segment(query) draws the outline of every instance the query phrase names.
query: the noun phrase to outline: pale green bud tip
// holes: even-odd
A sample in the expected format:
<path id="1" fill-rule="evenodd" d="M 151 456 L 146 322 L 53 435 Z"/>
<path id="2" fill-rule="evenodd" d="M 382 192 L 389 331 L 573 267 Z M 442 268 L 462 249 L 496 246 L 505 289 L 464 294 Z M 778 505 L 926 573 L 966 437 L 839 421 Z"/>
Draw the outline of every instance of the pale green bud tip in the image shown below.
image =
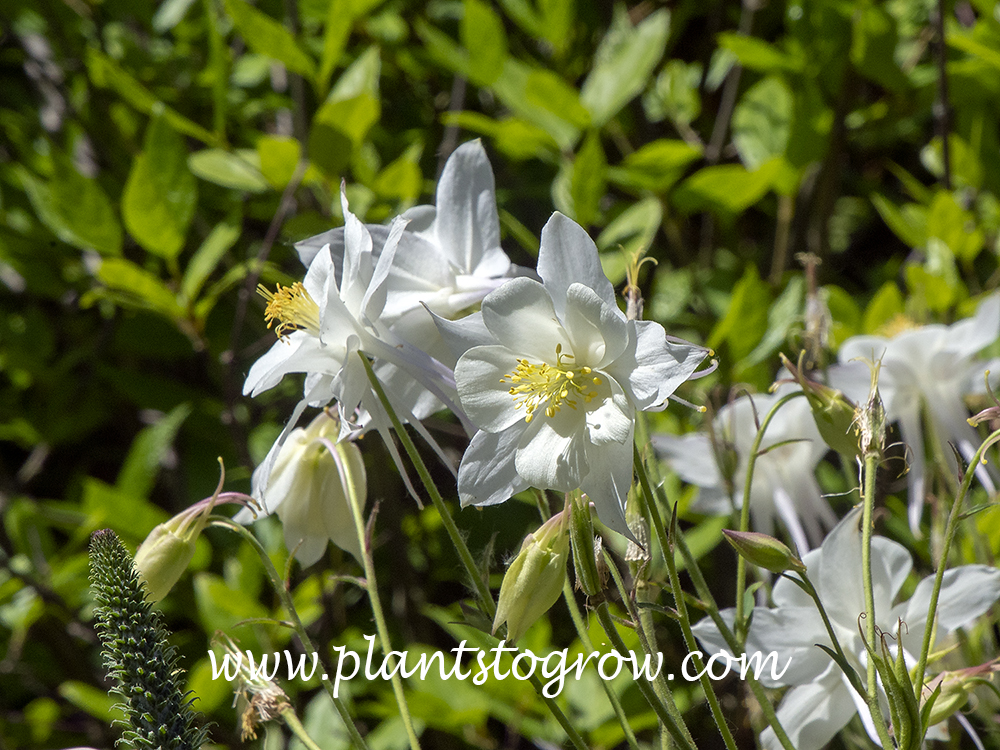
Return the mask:
<path id="1" fill-rule="evenodd" d="M 508 640 L 515 641 L 560 598 L 566 577 L 566 567 L 569 554 L 569 541 L 564 516 L 561 512 L 548 521 L 534 534 L 529 534 L 522 544 L 521 550 L 508 569 L 502 582 L 496 615 L 493 626 L 493 633 L 506 621 Z"/>
<path id="2" fill-rule="evenodd" d="M 772 572 L 779 573 L 789 570 L 804 571 L 805 567 L 801 560 L 783 543 L 771 536 L 757 532 L 744 532 L 728 530 L 723 530 L 723 534 L 739 555 L 751 563 Z"/>

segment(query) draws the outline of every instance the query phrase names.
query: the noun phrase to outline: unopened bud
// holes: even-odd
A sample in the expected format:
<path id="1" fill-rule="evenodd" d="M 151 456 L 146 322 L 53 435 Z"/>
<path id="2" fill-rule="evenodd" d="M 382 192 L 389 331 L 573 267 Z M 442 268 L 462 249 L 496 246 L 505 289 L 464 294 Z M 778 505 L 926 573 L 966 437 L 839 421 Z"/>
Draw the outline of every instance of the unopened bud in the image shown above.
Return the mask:
<path id="1" fill-rule="evenodd" d="M 926 683 L 923 688 L 921 704 L 925 703 L 940 686 L 940 692 L 933 703 L 927 723 L 928 726 L 932 726 L 948 718 L 964 705 L 976 684 L 982 683 L 994 673 L 1000 670 L 1000 659 L 964 669 L 943 672 Z"/>
<path id="2" fill-rule="evenodd" d="M 871 370 L 871 383 L 869 399 L 866 404 L 860 405 L 856 408 L 854 421 L 856 433 L 859 439 L 859 447 L 862 457 L 874 456 L 879 457 L 883 456 L 887 421 L 885 409 L 878 388 L 878 381 L 881 362 L 866 362 Z"/>
<path id="3" fill-rule="evenodd" d="M 494 634 L 502 623 L 507 622 L 508 640 L 514 641 L 521 637 L 533 623 L 549 610 L 561 595 L 564 586 L 569 552 L 566 510 L 553 516 L 535 532 L 526 536 L 519 553 L 509 567 L 502 582 L 493 629 Z"/>
<path id="4" fill-rule="evenodd" d="M 861 455 L 859 436 L 854 430 L 857 407 L 838 390 L 807 378 L 799 367 L 794 366 L 782 353 L 781 358 L 783 364 L 800 386 L 809 403 L 816 426 L 821 436 L 828 446 L 842 455 L 853 457 Z"/>
<path id="5" fill-rule="evenodd" d="M 757 532 L 744 532 L 728 530 L 723 530 L 723 534 L 740 556 L 755 565 L 775 573 L 780 573 L 787 570 L 804 571 L 806 567 L 802 562 L 787 546 L 777 539 L 768 535 Z"/>

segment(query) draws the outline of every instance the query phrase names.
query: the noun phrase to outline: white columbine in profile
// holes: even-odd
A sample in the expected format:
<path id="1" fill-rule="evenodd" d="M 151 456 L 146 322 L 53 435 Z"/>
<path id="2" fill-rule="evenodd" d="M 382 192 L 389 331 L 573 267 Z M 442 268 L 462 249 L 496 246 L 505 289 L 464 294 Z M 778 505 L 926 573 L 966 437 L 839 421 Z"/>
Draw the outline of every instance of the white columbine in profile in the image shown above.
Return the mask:
<path id="1" fill-rule="evenodd" d="M 616 304 L 614 290 L 602 270 L 595 244 L 581 227 L 557 212 L 543 228 L 537 268 L 543 283 L 528 278 L 514 278 L 484 298 L 481 313 L 454 323 L 438 320 L 443 334 L 460 357 L 454 374 L 461 402 L 471 421 L 479 428 L 462 460 L 458 480 L 462 504 L 497 504 L 530 486 L 561 491 L 583 490 L 593 502 L 603 523 L 629 537 L 624 512 L 625 499 L 632 480 L 632 448 L 635 409 L 660 409 L 676 388 L 691 376 L 708 351 L 692 344 L 669 342 L 663 328 L 655 322 L 627 320 Z"/>
<path id="2" fill-rule="evenodd" d="M 386 282 L 387 296 L 381 319 L 400 337 L 448 365 L 455 365 L 451 352 L 444 344 L 427 310 L 449 320 L 460 318 L 476 307 L 488 293 L 517 273 L 525 272 L 513 265 L 501 247 L 499 218 L 496 204 L 494 176 L 484 148 L 478 139 L 458 147 L 448 159 L 438 183 L 435 206 L 424 205 L 412 208 L 401 215 L 409 223 L 399 240 Z M 295 244 L 301 259 L 308 266 L 321 251 L 329 252 L 339 273 L 344 252 L 344 231 L 335 229 Z M 382 225 L 366 225 L 374 240 L 374 251 L 377 256 L 388 239 L 391 229 Z"/>
<path id="3" fill-rule="evenodd" d="M 845 341 L 839 352 L 841 366 L 830 371 L 831 383 L 857 403 L 867 402 L 870 383 L 870 369 L 856 358 L 881 363 L 878 384 L 888 420 L 898 422 L 902 439 L 908 449 L 909 522 L 914 531 L 918 530 L 926 492 L 924 429 L 928 428 L 937 444 L 939 453 L 949 465 L 953 465 L 949 441 L 954 442 L 966 459 L 970 460 L 981 440 L 967 422 L 968 411 L 963 402 L 963 396 L 984 390 L 983 373 L 987 366 L 975 356 L 1000 337 L 1000 294 L 993 294 L 980 304 L 975 316 L 950 325 L 929 325 L 908 329 L 891 338 L 872 336 L 856 336 Z M 986 466 L 978 466 L 976 475 L 991 494 L 996 490 Z"/>
<path id="4" fill-rule="evenodd" d="M 776 413 L 763 437 L 754 472 L 750 496 L 751 523 L 755 530 L 771 535 L 776 517 L 783 522 L 800 554 L 821 543 L 825 531 L 836 525 L 836 518 L 821 493 L 815 477 L 815 468 L 829 449 L 820 437 L 806 398 L 798 398 L 785 403 Z M 718 457 L 711 437 L 705 431 L 680 436 L 660 434 L 651 437 L 654 447 L 681 479 L 700 488 L 691 509 L 696 512 L 717 515 L 728 514 L 741 506 L 748 459 L 757 431 L 754 408 L 761 421 L 776 401 L 793 389 L 784 387 L 774 394 L 740 396 L 719 410 L 713 422 Z M 736 458 L 732 480 L 734 496 L 730 498 L 719 462 L 728 446 L 733 450 Z"/>
<path id="5" fill-rule="evenodd" d="M 837 664 L 817 644 L 833 648 L 824 623 L 812 600 L 794 582 L 782 577 L 773 587 L 774 608 L 754 607 L 746 644 L 746 653 L 776 654 L 779 672 L 787 663 L 788 669 L 775 681 L 764 669 L 760 680 L 768 687 L 792 686 L 778 706 L 777 717 L 797 750 L 820 750 L 858 712 L 870 735 L 878 742 L 872 718 L 862 697 L 855 692 Z M 865 609 L 861 556 L 860 507 L 851 512 L 828 536 L 821 547 L 803 556 L 809 578 L 817 590 L 841 647 L 858 674 L 864 679 L 867 656 L 859 630 L 858 617 Z M 903 619 L 902 646 L 915 663 L 924 635 L 934 576 L 923 578 L 908 601 L 893 605 L 912 567 L 911 555 L 902 545 L 881 536 L 872 537 L 872 579 L 877 627 L 888 634 L 897 634 L 897 620 Z M 1000 596 L 1000 570 L 986 565 L 965 565 L 945 571 L 937 609 L 936 634 L 938 640 L 984 613 Z M 695 634 L 708 651 L 729 653 L 721 636 L 709 617 L 694 625 Z M 770 727 L 760 737 L 766 750 L 778 750 L 781 746 Z M 733 608 L 720 613 L 731 626 L 734 620 Z"/>
<path id="6" fill-rule="evenodd" d="M 330 541 L 361 561 L 361 552 L 350 505 L 350 493 L 354 493 L 363 507 L 366 496 L 366 474 L 361 452 L 351 440 L 337 441 L 340 427 L 337 419 L 322 411 L 307 427 L 293 429 L 283 443 L 276 443 L 272 449 L 273 461 L 265 461 L 255 470 L 252 480 L 252 495 L 260 504 L 255 514 L 245 507 L 235 518 L 236 522 L 247 523 L 256 518 L 276 512 L 282 523 L 286 545 L 304 567 L 318 562 Z"/>

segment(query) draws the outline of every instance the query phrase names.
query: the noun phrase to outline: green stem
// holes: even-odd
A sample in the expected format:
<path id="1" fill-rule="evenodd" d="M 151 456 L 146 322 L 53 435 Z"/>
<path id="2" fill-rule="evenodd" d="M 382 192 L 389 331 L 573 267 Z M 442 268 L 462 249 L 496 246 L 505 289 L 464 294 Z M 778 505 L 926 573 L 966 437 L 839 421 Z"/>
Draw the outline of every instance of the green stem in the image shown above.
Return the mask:
<path id="1" fill-rule="evenodd" d="M 679 747 L 689 750 L 697 750 L 686 729 L 682 729 L 673 716 L 666 707 L 644 674 L 635 682 L 642 694 Z M 617 629 L 614 620 L 610 613 L 607 602 L 603 601 L 598 605 L 596 610 L 602 626 L 609 638 L 613 647 L 622 655 L 629 652 Z"/>
<path id="2" fill-rule="evenodd" d="M 474 584 L 481 606 L 492 620 L 496 614 L 496 605 L 486 582 L 480 574 L 471 554 L 455 523 L 449 507 L 445 502 L 410 437 L 403 426 L 391 405 L 364 352 L 359 352 L 372 387 L 385 409 L 406 452 L 416 469 L 423 485 L 439 514 L 467 574 Z M 544 688 L 538 677 L 532 674 L 529 681 L 577 750 L 588 750 L 582 737 L 556 702 L 544 694 Z"/>
<path id="3" fill-rule="evenodd" d="M 672 545 L 664 549 L 663 556 L 668 568 L 668 574 L 680 625 L 688 652 L 693 655 L 692 659 L 698 672 L 703 691 L 708 702 L 716 724 L 728 750 L 736 750 L 736 745 L 719 703 L 710 677 L 704 669 L 704 664 L 696 643 L 683 593 L 681 588 Z M 650 516 L 649 509 L 654 503 L 650 482 L 641 458 L 636 450 L 634 454 L 634 461 L 642 491 L 639 496 L 644 516 Z M 662 527 L 662 521 L 657 513 L 657 517 Z"/>
<path id="4" fill-rule="evenodd" d="M 605 560 L 623 603 L 630 618 L 636 625 L 636 631 L 639 638 L 643 654 L 652 656 L 654 652 L 644 631 L 639 625 L 639 615 L 617 567 L 607 550 L 604 551 Z M 662 671 L 660 671 L 652 685 L 668 713 L 672 718 L 677 727 L 691 744 L 695 744 L 681 713 L 677 707 Z M 673 734 L 669 724 L 668 729 Z"/>
<path id="5" fill-rule="evenodd" d="M 705 604 L 707 613 L 721 634 L 733 655 L 744 653 L 744 649 L 737 640 L 733 631 L 720 614 L 719 608 L 689 547 L 683 534 L 676 534 L 674 541 L 684 560 L 686 568 L 701 602 Z M 761 708 L 765 718 L 777 737 L 784 750 L 795 750 L 794 746 L 783 728 L 763 687 L 754 677 L 748 674 L 746 679 Z M 656 502 L 647 503 L 647 508 L 662 554 L 666 560 L 671 548 Z M 635 447 L 635 463 L 640 466 L 643 460 Z M 643 489 L 653 497 L 646 477 L 646 485 Z M 640 483 L 645 476 L 644 472 L 640 477 Z"/>
<path id="6" fill-rule="evenodd" d="M 289 728 L 301 742 L 305 745 L 308 750 L 322 750 L 318 745 L 308 734 L 292 707 L 290 705 L 281 711 L 281 717 Z"/>
<path id="7" fill-rule="evenodd" d="M 586 653 L 594 653 L 594 648 L 589 636 L 586 625 L 573 593 L 572 586 L 568 579 L 564 584 L 563 595 L 581 643 Z M 627 716 L 616 694 L 607 681 L 601 680 L 601 684 L 610 702 L 622 728 L 629 746 L 633 750 L 639 750 L 638 743 Z"/>
<path id="8" fill-rule="evenodd" d="M 935 577 L 930 599 L 925 629 L 914 684 L 916 691 L 921 691 L 933 634 L 935 628 L 936 612 L 945 569 L 951 546 L 957 527 L 961 509 L 974 477 L 975 470 L 982 460 L 987 449 L 1000 440 L 1000 429 L 987 437 L 975 454 L 966 471 L 958 493 L 950 510 L 946 525 L 942 549 L 935 573 Z"/>
<path id="9" fill-rule="evenodd" d="M 307 633 L 295 608 L 291 595 L 274 566 L 267 552 L 253 534 L 243 526 L 226 517 L 212 515 L 210 519 L 210 525 L 227 529 L 243 537 L 258 554 L 275 591 L 292 620 L 293 627 L 306 653 L 318 653 Z M 369 747 L 358 731 L 344 701 L 339 698 L 332 683 L 326 678 L 322 678 L 323 685 L 331 698 L 350 736 L 353 745 L 360 750 L 369 750 Z M 324 673 L 333 672 L 328 667 Z"/>
<path id="10" fill-rule="evenodd" d="M 862 566 L 865 603 L 865 639 L 872 649 L 876 648 L 875 608 L 871 564 L 871 541 L 873 530 L 873 518 L 875 487 L 875 478 L 878 460 L 877 453 L 868 453 L 865 457 L 863 495 L 862 538 Z M 869 657 L 867 661 L 867 702 L 883 748 L 888 750 L 894 746 L 889 736 L 879 699 L 876 668 L 874 659 Z"/>
<path id="11" fill-rule="evenodd" d="M 407 735 L 411 750 L 420 750 L 420 743 L 413 726 L 401 678 L 395 667 L 395 658 L 391 656 L 392 649 L 387 627 L 380 601 L 373 557 L 370 542 L 362 512 L 361 501 L 352 472 L 346 470 L 334 445 L 325 439 L 322 441 L 340 470 L 341 480 L 344 484 L 345 493 L 349 500 L 365 571 L 366 583 L 365 587 L 370 601 L 381 648 L 389 662 L 391 671 L 391 684 Z"/>
<path id="12" fill-rule="evenodd" d="M 748 458 L 742 500 L 739 531 L 744 532 L 749 531 L 750 498 L 753 475 L 760 447 L 766 430 L 777 411 L 789 401 L 805 394 L 798 390 L 777 400 L 763 420 L 752 444 Z M 745 604 L 746 579 L 747 575 L 745 559 L 741 556 L 737 556 L 737 565 L 736 610 L 735 623 L 735 632 L 740 643 L 744 643 L 746 635 Z"/>

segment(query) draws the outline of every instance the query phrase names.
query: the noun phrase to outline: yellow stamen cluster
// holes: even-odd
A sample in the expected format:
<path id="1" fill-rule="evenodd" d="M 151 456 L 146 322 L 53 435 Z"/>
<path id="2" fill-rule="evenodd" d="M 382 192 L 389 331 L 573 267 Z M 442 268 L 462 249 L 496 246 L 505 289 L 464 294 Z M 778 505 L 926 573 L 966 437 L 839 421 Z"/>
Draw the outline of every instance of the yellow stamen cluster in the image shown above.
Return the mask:
<path id="1" fill-rule="evenodd" d="M 563 354 L 561 345 L 556 346 L 556 367 L 546 363 L 534 364 L 523 358 L 517 360 L 518 364 L 514 371 L 504 376 L 499 382 L 511 385 L 508 392 L 514 399 L 516 409 L 525 408 L 526 412 L 525 421 L 530 423 L 534 417 L 535 411 L 544 406 L 544 414 L 551 419 L 564 404 L 575 410 L 577 402 L 570 397 L 576 395 L 588 403 L 599 394 L 593 390 L 587 391 L 591 384 L 599 386 L 602 382 L 601 377 L 593 376 L 591 367 L 572 368 L 564 364 L 564 360 L 573 359 L 573 355 Z"/>
<path id="2" fill-rule="evenodd" d="M 265 319 L 269 328 L 277 320 L 276 334 L 280 338 L 295 330 L 304 330 L 318 335 L 320 330 L 319 307 L 306 290 L 301 282 L 297 282 L 287 288 L 277 284 L 276 291 L 272 293 L 262 285 L 258 285 L 258 293 L 268 301 L 265 311 Z"/>

